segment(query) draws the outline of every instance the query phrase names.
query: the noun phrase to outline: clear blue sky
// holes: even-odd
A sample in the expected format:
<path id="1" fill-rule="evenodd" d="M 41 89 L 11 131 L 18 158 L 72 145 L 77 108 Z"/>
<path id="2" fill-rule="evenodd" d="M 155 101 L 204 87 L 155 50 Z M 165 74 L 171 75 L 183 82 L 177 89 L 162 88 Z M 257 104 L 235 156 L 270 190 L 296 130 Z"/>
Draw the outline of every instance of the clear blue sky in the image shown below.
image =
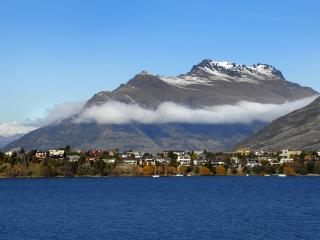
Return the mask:
<path id="1" fill-rule="evenodd" d="M 0 76 L 1 90 L 0 105 L 1 109 L 0 122 L 15 121 L 22 121 L 28 118 L 41 117 L 47 109 L 58 103 L 69 101 L 86 100 L 100 90 L 112 90 L 128 80 L 142 70 L 164 75 L 175 75 L 186 72 L 195 64 L 206 58 L 232 61 L 245 64 L 253 64 L 259 62 L 271 64 L 280 69 L 288 80 L 312 87 L 320 92 L 320 0 L 285 0 L 253 1 L 175 0 L 116 0 L 112 1 L 78 0 L 27 0 L 1 0 L 0 5 Z"/>

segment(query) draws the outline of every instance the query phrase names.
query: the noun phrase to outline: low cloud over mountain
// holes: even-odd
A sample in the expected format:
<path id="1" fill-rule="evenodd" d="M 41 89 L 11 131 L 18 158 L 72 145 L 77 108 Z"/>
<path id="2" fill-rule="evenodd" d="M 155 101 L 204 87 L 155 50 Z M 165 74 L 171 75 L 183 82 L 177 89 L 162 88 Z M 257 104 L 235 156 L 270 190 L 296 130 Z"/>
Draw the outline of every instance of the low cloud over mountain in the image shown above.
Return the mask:
<path id="1" fill-rule="evenodd" d="M 43 120 L 37 120 L 39 124 L 43 125 L 58 124 L 62 121 L 71 118 L 74 123 L 120 124 L 139 123 L 146 124 L 169 123 L 201 123 L 210 124 L 233 123 L 249 123 L 256 121 L 270 122 L 277 118 L 297 109 L 304 107 L 316 99 L 316 96 L 314 96 L 290 102 L 286 102 L 282 104 L 265 104 L 245 101 L 241 101 L 233 105 L 222 105 L 200 108 L 193 108 L 170 102 L 164 102 L 154 109 L 150 109 L 144 108 L 137 104 L 128 104 L 116 101 L 110 101 L 101 105 L 95 105 L 84 108 L 84 104 L 80 102 L 69 102 L 57 105 L 48 111 L 48 115 Z"/>
<path id="2" fill-rule="evenodd" d="M 24 135 L 36 129 L 36 128 L 29 126 L 24 125 L 14 122 L 12 123 L 0 123 L 0 148 L 1 148 L 9 143 L 14 141 L 18 139 Z"/>

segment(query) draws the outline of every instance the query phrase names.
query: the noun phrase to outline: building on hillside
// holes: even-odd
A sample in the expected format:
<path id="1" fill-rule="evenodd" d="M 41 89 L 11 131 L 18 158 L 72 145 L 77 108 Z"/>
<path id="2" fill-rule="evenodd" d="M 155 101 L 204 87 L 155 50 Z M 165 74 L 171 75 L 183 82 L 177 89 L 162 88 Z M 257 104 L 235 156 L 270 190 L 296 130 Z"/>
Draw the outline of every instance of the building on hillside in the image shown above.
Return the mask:
<path id="1" fill-rule="evenodd" d="M 186 151 L 174 150 L 172 150 L 168 151 L 170 150 L 167 150 L 163 151 L 163 154 L 164 158 L 168 158 L 169 157 L 169 153 L 171 153 L 171 152 L 176 155 L 177 155 L 177 156 L 186 154 Z"/>
<path id="2" fill-rule="evenodd" d="M 118 152 L 118 150 L 116 149 L 111 149 L 107 151 L 108 155 L 111 156 L 115 156 Z"/>
<path id="3" fill-rule="evenodd" d="M 180 155 L 185 155 L 188 153 L 185 151 L 173 151 L 174 154 L 179 156 Z"/>
<path id="4" fill-rule="evenodd" d="M 93 157 L 87 157 L 85 160 L 85 161 L 91 163 L 89 162 L 93 163 L 99 160 L 97 159 L 99 158 Z"/>
<path id="5" fill-rule="evenodd" d="M 101 160 L 107 164 L 115 164 L 116 163 L 116 159 L 112 158 L 113 159 L 103 159 Z"/>
<path id="6" fill-rule="evenodd" d="M 15 153 L 12 151 L 7 151 L 6 153 L 5 151 L 5 156 L 9 157 L 13 157 L 11 156 Z"/>
<path id="7" fill-rule="evenodd" d="M 133 154 L 135 159 L 141 159 L 143 157 L 143 153 L 139 152 L 132 152 L 132 154 Z"/>
<path id="8" fill-rule="evenodd" d="M 258 156 L 257 155 L 257 159 L 259 163 L 266 162 L 267 162 L 272 165 L 279 164 L 278 158 L 273 155 L 265 154 L 266 155 Z"/>
<path id="9" fill-rule="evenodd" d="M 224 154 L 222 154 L 214 156 L 211 160 L 211 164 L 215 166 L 224 165 L 229 162 L 230 162 L 229 156 Z"/>
<path id="10" fill-rule="evenodd" d="M 242 155 L 243 156 L 248 156 L 252 153 L 251 149 L 243 148 L 245 149 L 237 149 L 235 153 L 238 154 Z"/>
<path id="11" fill-rule="evenodd" d="M 300 156 L 302 152 L 303 151 L 297 150 L 289 150 L 289 153 L 293 156 Z"/>
<path id="12" fill-rule="evenodd" d="M 103 155 L 103 150 L 97 149 L 89 151 L 89 155 L 95 157 L 99 157 Z"/>
<path id="13" fill-rule="evenodd" d="M 21 153 L 21 148 L 12 148 L 14 149 L 10 149 L 10 150 L 5 152 L 5 154 L 4 152 L 5 156 L 11 157 L 15 154 L 19 155 L 20 151 Z"/>
<path id="14" fill-rule="evenodd" d="M 128 165 L 137 165 L 138 161 L 137 159 L 125 159 L 121 162 L 123 162 L 123 164 Z"/>
<path id="15" fill-rule="evenodd" d="M 211 163 L 213 166 L 221 166 L 225 165 L 225 161 L 221 159 L 217 160 L 219 159 L 214 159 L 216 160 L 212 160 Z"/>
<path id="16" fill-rule="evenodd" d="M 163 164 L 170 163 L 170 159 L 168 159 L 160 157 L 156 157 L 155 160 L 157 163 Z"/>
<path id="17" fill-rule="evenodd" d="M 142 165 L 144 164 L 149 165 L 155 165 L 156 163 L 156 159 L 154 158 L 149 158 L 151 157 L 143 159 L 143 162 L 139 163 Z"/>
<path id="18" fill-rule="evenodd" d="M 37 159 L 41 159 L 39 160 L 44 159 L 47 157 L 47 153 L 46 152 L 38 151 L 35 153 L 35 158 Z"/>
<path id="19" fill-rule="evenodd" d="M 197 158 L 193 161 L 193 164 L 197 166 L 202 165 L 204 165 L 209 162 L 208 161 L 206 154 L 202 153 L 198 155 L 197 154 Z"/>
<path id="20" fill-rule="evenodd" d="M 252 159 L 253 160 L 248 161 L 246 165 L 247 167 L 252 168 L 260 166 L 261 166 L 263 165 L 256 160 Z"/>
<path id="21" fill-rule="evenodd" d="M 69 161 L 72 162 L 78 162 L 80 160 L 80 156 L 76 155 L 69 155 L 68 158 Z"/>
<path id="22" fill-rule="evenodd" d="M 279 154 L 280 160 L 280 164 L 284 164 L 285 163 L 294 161 L 294 156 L 299 156 L 301 155 L 301 151 L 295 151 L 285 150 L 281 150 L 283 151 Z"/>
<path id="23" fill-rule="evenodd" d="M 263 151 L 256 151 L 255 154 L 255 156 L 261 156 L 265 155 L 265 152 Z"/>
<path id="24" fill-rule="evenodd" d="M 65 154 L 65 151 L 63 150 L 57 150 L 53 149 L 55 150 L 49 150 L 49 157 L 52 158 L 64 158 Z"/>
<path id="25" fill-rule="evenodd" d="M 240 159 L 236 156 L 232 156 L 231 159 L 231 163 L 239 165 L 240 163 Z"/>
<path id="26" fill-rule="evenodd" d="M 128 152 L 124 152 L 119 156 L 122 158 L 130 158 L 141 159 L 143 157 L 143 153 L 139 152 L 127 151 Z"/>
<path id="27" fill-rule="evenodd" d="M 177 158 L 177 162 L 181 165 L 179 166 L 190 166 L 191 164 L 191 160 L 190 155 L 186 154 L 179 154 Z"/>

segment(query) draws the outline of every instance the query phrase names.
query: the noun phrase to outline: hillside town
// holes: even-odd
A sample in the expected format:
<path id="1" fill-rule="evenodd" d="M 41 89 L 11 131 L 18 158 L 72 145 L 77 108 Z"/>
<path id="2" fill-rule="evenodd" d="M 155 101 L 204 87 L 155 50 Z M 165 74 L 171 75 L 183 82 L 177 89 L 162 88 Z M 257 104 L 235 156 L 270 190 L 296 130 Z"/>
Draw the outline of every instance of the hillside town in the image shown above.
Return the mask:
<path id="1" fill-rule="evenodd" d="M 215 153 L 204 150 L 200 151 L 187 151 L 169 150 L 154 154 L 134 151 L 130 150 L 121 152 L 117 149 L 104 150 L 100 149 L 88 150 L 73 150 L 69 145 L 64 148 L 41 151 L 34 150 L 27 152 L 22 149 L 14 149 L 0 154 L 0 177 L 6 178 L 15 177 L 52 177 L 63 176 L 67 177 L 80 176 L 201 176 L 222 175 L 248 176 L 253 175 L 268 176 L 275 175 L 282 176 L 305 175 L 315 175 L 320 174 L 320 152 L 310 151 L 287 150 L 275 151 L 253 151 L 249 149 L 238 149 L 233 152 L 221 152 Z"/>

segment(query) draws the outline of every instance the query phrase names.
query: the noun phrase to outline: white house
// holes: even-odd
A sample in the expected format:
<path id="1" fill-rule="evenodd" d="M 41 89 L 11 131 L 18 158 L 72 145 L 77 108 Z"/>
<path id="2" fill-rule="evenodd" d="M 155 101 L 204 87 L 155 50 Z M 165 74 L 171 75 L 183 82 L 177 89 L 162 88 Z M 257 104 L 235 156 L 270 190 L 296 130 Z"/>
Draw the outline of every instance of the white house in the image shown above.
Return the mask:
<path id="1" fill-rule="evenodd" d="M 193 164 L 197 166 L 198 165 L 203 165 L 207 163 L 208 162 L 206 154 L 202 153 L 198 155 L 197 156 L 196 160 L 193 161 Z"/>
<path id="2" fill-rule="evenodd" d="M 47 155 L 47 153 L 46 152 L 38 151 L 37 151 L 35 155 L 36 158 L 39 159 L 44 159 Z"/>
<path id="3" fill-rule="evenodd" d="M 21 148 L 15 148 L 11 149 L 9 151 L 5 152 L 5 156 L 12 157 L 14 153 L 19 153 L 21 150 Z"/>
<path id="4" fill-rule="evenodd" d="M 123 163 L 126 165 L 136 165 L 137 163 L 137 159 L 126 159 L 122 161 L 124 162 Z"/>
<path id="5" fill-rule="evenodd" d="M 256 161 L 250 161 L 245 165 L 250 168 L 261 166 L 262 166 L 262 164 Z"/>
<path id="6" fill-rule="evenodd" d="M 189 166 L 191 163 L 191 159 L 189 155 L 187 154 L 179 154 L 177 160 L 178 163 L 182 166 Z"/>
<path id="7" fill-rule="evenodd" d="M 240 159 L 236 156 L 235 156 L 231 157 L 231 159 L 232 163 L 236 164 L 240 164 Z"/>
<path id="8" fill-rule="evenodd" d="M 54 158 L 62 158 L 64 157 L 65 151 L 63 150 L 49 150 L 49 157 Z"/>
<path id="9" fill-rule="evenodd" d="M 282 150 L 282 151 L 279 156 L 280 156 L 280 164 L 283 164 L 287 162 L 291 162 L 294 161 L 293 156 L 297 155 L 298 157 L 301 153 L 301 151 L 296 151 Z"/>
<path id="10" fill-rule="evenodd" d="M 101 160 L 107 164 L 115 164 L 116 163 L 116 159 L 112 158 L 113 159 L 103 159 Z"/>
<path id="11" fill-rule="evenodd" d="M 13 155 L 13 151 L 7 151 L 9 152 L 5 152 L 5 156 L 11 157 Z"/>
<path id="12" fill-rule="evenodd" d="M 280 164 L 283 164 L 287 162 L 291 162 L 295 159 L 291 158 L 291 154 L 290 154 L 289 150 L 281 150 L 283 151 L 279 154 L 280 158 Z"/>
<path id="13" fill-rule="evenodd" d="M 263 151 L 256 151 L 255 154 L 257 156 L 262 156 L 266 153 Z"/>
<path id="14" fill-rule="evenodd" d="M 133 156 L 134 154 L 135 159 L 139 159 L 142 158 L 143 154 L 144 153 L 136 152 L 132 152 Z"/>

